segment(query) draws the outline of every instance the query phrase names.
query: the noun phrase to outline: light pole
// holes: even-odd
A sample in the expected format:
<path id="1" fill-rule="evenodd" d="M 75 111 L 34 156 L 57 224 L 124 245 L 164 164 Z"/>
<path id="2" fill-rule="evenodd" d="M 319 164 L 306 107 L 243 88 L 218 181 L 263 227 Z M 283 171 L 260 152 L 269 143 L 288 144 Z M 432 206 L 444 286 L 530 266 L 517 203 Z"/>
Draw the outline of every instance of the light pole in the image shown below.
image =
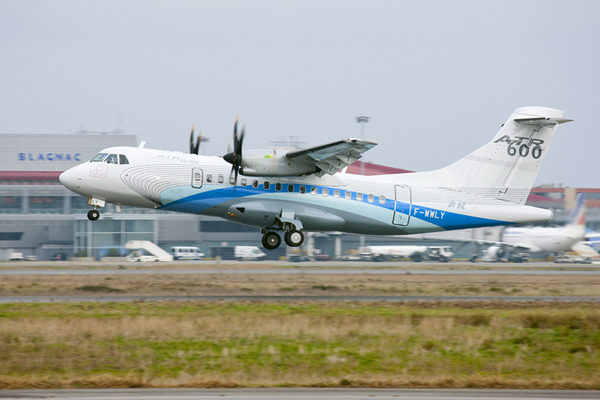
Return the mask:
<path id="1" fill-rule="evenodd" d="M 364 140 L 365 132 L 365 124 L 369 122 L 370 117 L 364 116 L 360 116 L 356 117 L 356 122 L 360 124 L 361 128 L 361 139 Z M 365 245 L 365 236 L 361 234 L 360 239 L 360 247 L 364 247 Z M 364 161 L 361 161 L 361 175 L 365 175 L 365 172 Z"/>
<path id="2" fill-rule="evenodd" d="M 365 131 L 365 124 L 369 122 L 370 117 L 364 116 L 359 116 L 357 117 L 356 118 L 356 122 L 360 124 L 361 128 L 361 139 L 363 139 L 364 141 Z M 361 161 L 361 175 L 365 175 L 364 161 Z"/>

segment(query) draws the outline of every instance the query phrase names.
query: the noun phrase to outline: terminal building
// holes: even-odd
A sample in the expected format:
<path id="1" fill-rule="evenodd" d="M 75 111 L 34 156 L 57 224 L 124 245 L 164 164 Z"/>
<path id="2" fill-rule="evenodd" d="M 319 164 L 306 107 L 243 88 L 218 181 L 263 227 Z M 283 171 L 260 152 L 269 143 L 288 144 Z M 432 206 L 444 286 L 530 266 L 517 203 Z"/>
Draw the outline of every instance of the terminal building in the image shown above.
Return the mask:
<path id="1" fill-rule="evenodd" d="M 66 170 L 90 159 L 102 149 L 114 146 L 137 146 L 137 139 L 134 135 L 118 134 L 79 134 L 0 134 L 0 241 L 0 260 L 6 260 L 11 252 L 19 252 L 43 260 L 80 256 L 99 258 L 108 248 L 122 248 L 128 240 L 149 240 L 168 250 L 173 246 L 197 246 L 208 256 L 215 247 L 246 245 L 260 246 L 262 235 L 257 228 L 240 225 L 217 218 L 122 206 L 119 213 L 111 203 L 102 211 L 102 216 L 98 221 L 90 222 L 85 214 L 91 209 L 86 199 L 64 188 L 58 180 L 59 175 Z M 600 231 L 600 189 L 593 188 L 583 189 L 545 187 L 534 189 L 528 201 L 530 205 L 552 209 L 555 213 L 554 224 L 565 224 L 570 213 L 569 209 L 579 191 L 587 193 L 587 224 L 590 229 Z M 361 243 L 368 245 L 395 244 L 412 244 L 422 241 L 421 237 L 364 236 L 330 232 L 309 234 L 310 242 L 320 254 L 333 257 L 351 249 L 357 249 Z M 409 172 L 404 170 L 358 161 L 349 167 L 348 172 L 369 175 Z M 500 228 L 485 230 L 456 231 L 457 237 L 482 238 L 493 241 Z M 276 259 L 286 255 L 290 248 L 282 246 L 276 250 L 266 252 L 269 258 Z"/>

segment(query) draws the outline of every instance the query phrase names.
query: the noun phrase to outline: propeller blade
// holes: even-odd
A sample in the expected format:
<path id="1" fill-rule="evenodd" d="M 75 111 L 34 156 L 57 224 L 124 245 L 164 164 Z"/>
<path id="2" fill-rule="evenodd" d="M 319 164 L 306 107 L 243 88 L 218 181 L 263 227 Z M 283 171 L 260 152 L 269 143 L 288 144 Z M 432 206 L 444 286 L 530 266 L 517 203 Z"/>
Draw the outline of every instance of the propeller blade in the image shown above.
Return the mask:
<path id="1" fill-rule="evenodd" d="M 237 130 L 238 120 L 237 116 L 234 125 L 233 139 L 234 139 L 233 147 L 233 151 L 230 151 L 229 142 L 227 148 L 227 153 L 223 157 L 224 160 L 232 164 L 232 168 L 230 174 L 230 179 L 232 174 L 234 174 L 234 178 L 233 182 L 234 186 L 237 185 L 237 179 L 239 174 L 242 161 L 242 152 L 243 140 L 245 135 L 245 131 L 246 127 L 244 125 L 239 135 Z"/>
<path id="2" fill-rule="evenodd" d="M 238 146 L 236 149 L 237 156 L 239 157 L 240 162 L 241 164 L 242 154 L 242 149 L 246 126 L 244 125 L 241 132 L 238 142 Z"/>
<path id="3" fill-rule="evenodd" d="M 192 127 L 190 135 L 190 154 L 195 154 L 194 151 L 194 137 L 195 123 Z"/>
<path id="4" fill-rule="evenodd" d="M 236 152 L 237 148 L 238 138 L 237 129 L 238 121 L 239 117 L 237 115 L 235 120 L 234 127 L 234 136 L 233 134 L 234 141 L 233 145 L 234 153 Z"/>
<path id="5" fill-rule="evenodd" d="M 202 131 L 199 131 L 199 134 L 197 139 L 196 150 L 196 154 L 200 154 L 198 152 L 201 145 L 205 140 L 202 134 Z"/>

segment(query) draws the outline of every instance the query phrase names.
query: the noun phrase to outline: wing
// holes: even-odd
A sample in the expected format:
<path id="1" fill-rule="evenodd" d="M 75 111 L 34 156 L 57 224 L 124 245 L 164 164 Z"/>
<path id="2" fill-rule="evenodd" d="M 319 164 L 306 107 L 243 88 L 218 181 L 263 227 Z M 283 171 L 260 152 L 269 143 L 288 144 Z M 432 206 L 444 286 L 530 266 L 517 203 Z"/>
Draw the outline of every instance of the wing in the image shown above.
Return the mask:
<path id="1" fill-rule="evenodd" d="M 308 163 L 313 164 L 316 168 L 315 175 L 321 177 L 326 174 L 332 175 L 353 163 L 361 158 L 363 153 L 379 144 L 373 141 L 349 138 L 347 139 L 338 141 L 327 144 L 309 148 L 291 151 L 285 154 L 286 159 L 297 160 L 303 164 Z"/>

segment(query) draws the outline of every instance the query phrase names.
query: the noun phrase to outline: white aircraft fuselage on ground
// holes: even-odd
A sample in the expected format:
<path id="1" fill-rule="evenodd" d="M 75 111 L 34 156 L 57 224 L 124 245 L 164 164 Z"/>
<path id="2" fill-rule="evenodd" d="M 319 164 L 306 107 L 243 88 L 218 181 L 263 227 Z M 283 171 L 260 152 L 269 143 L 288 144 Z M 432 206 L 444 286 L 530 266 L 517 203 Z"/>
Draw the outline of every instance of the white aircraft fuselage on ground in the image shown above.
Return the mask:
<path id="1" fill-rule="evenodd" d="M 363 176 L 338 172 L 361 157 L 362 153 L 378 143 L 371 141 L 350 139 L 302 150 L 252 150 L 242 157 L 241 142 L 237 152 L 221 157 L 128 147 L 106 148 L 91 160 L 64 172 L 60 177 L 61 183 L 74 192 L 87 197 L 95 208 L 108 203 L 214 216 L 260 229 L 263 233 L 263 245 L 268 249 L 276 248 L 282 242 L 278 232 L 284 233 L 285 242 L 292 247 L 302 244 L 305 231 L 339 231 L 361 234 L 384 235 L 400 235 L 477 227 L 549 221 L 553 215 L 551 211 L 524 205 L 558 124 L 569 121 L 562 118 L 563 111 L 539 107 L 527 107 L 516 110 L 491 141 L 450 166 L 434 171 L 374 176 Z M 92 221 L 100 216 L 94 208 L 88 215 Z M 235 179 L 232 175 L 231 163 L 235 164 Z"/>
<path id="2" fill-rule="evenodd" d="M 584 194 L 579 194 L 577 198 L 576 205 L 572 213 L 568 224 L 560 227 L 514 227 L 505 229 L 502 235 L 502 242 L 524 251 L 535 253 L 541 252 L 554 253 L 570 250 L 577 243 L 584 240 L 585 234 L 585 213 Z"/>

